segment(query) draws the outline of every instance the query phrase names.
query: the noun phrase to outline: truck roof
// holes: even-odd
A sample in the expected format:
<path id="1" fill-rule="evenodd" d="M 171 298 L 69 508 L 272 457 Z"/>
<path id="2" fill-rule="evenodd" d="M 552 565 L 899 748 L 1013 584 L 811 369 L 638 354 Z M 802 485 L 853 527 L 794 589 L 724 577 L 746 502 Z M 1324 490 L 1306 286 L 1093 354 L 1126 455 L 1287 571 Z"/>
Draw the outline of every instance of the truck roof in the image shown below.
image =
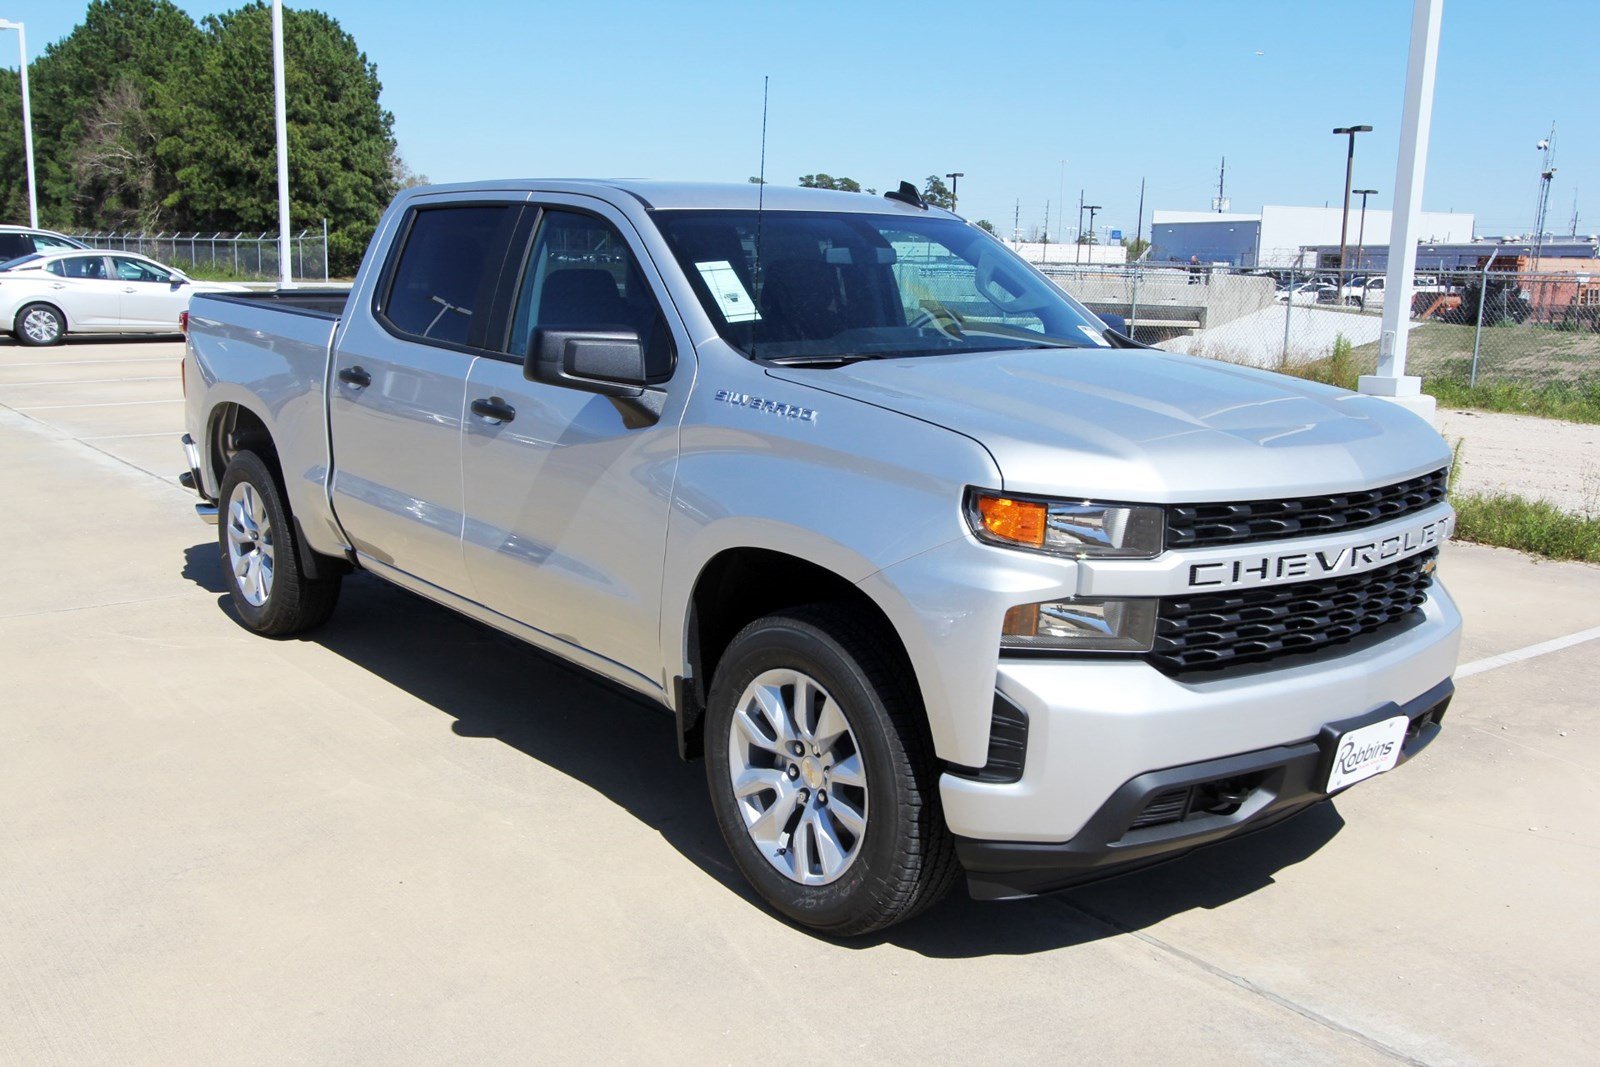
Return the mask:
<path id="1" fill-rule="evenodd" d="M 879 194 L 856 193 L 768 184 L 764 188 L 753 183 L 723 183 L 628 179 L 544 179 L 530 178 L 420 186 L 404 191 L 406 196 L 435 192 L 530 191 L 588 194 L 622 192 L 635 198 L 651 210 L 708 209 L 756 210 L 759 196 L 763 210 L 773 211 L 823 211 L 861 213 L 926 215 L 932 213 L 956 217 L 936 206 L 923 210 Z"/>

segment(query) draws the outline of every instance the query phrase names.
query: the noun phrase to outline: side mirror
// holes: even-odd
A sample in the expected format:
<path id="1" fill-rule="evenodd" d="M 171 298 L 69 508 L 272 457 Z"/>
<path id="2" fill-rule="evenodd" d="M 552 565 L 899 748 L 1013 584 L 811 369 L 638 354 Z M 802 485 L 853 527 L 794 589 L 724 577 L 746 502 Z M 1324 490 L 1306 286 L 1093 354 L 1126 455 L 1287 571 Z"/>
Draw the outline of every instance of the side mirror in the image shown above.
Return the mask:
<path id="1" fill-rule="evenodd" d="M 646 380 L 644 349 L 636 331 L 622 329 L 602 330 L 541 327 L 534 330 L 524 365 L 524 377 L 529 380 L 614 397 L 640 397 L 644 391 Z"/>
<path id="2" fill-rule="evenodd" d="M 1125 317 L 1114 313 L 1104 312 L 1106 313 L 1096 313 L 1098 318 L 1112 331 L 1125 336 L 1129 334 L 1127 321 Z"/>

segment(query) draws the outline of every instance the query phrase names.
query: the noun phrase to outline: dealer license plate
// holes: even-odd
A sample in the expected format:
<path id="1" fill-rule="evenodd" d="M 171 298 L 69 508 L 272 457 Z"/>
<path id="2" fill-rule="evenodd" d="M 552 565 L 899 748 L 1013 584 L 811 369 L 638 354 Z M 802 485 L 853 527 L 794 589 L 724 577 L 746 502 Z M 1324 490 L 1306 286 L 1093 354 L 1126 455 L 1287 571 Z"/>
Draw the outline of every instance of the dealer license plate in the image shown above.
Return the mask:
<path id="1" fill-rule="evenodd" d="M 1336 741 L 1332 765 L 1325 791 L 1330 793 L 1394 768 L 1400 757 L 1409 719 L 1402 715 L 1344 733 Z"/>

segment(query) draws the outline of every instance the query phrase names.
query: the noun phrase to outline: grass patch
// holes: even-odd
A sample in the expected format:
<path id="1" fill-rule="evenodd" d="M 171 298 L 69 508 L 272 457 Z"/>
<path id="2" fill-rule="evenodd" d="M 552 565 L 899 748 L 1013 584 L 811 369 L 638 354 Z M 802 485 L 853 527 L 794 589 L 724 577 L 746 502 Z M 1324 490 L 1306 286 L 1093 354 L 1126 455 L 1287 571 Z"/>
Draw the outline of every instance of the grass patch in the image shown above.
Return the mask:
<path id="1" fill-rule="evenodd" d="M 1452 501 L 1457 513 L 1455 539 L 1518 550 L 1552 559 L 1600 563 L 1600 518 L 1572 515 L 1545 501 L 1532 501 L 1510 494 L 1453 494 Z"/>
<path id="2" fill-rule="evenodd" d="M 1424 373 L 1422 391 L 1435 397 L 1441 406 L 1493 412 L 1521 414 L 1584 423 L 1600 423 L 1600 373 L 1573 380 L 1519 381 L 1481 381 L 1476 387 L 1452 373 Z M 1360 375 L 1374 373 L 1372 361 L 1359 349 L 1354 349 L 1342 335 L 1336 339 L 1332 354 L 1317 359 L 1291 362 L 1278 369 L 1282 373 L 1355 391 Z"/>

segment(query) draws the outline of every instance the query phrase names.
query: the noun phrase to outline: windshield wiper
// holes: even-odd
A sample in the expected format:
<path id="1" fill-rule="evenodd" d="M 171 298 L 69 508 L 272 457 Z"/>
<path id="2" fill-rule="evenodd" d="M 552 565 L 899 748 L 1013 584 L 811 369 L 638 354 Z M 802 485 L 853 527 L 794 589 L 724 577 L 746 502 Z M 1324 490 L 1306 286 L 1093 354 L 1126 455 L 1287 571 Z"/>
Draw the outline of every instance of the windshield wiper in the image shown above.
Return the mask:
<path id="1" fill-rule="evenodd" d="M 774 357 L 763 357 L 761 361 L 780 366 L 832 366 L 845 365 L 859 361 L 886 358 L 880 355 L 856 353 L 852 354 L 797 355 Z"/>

